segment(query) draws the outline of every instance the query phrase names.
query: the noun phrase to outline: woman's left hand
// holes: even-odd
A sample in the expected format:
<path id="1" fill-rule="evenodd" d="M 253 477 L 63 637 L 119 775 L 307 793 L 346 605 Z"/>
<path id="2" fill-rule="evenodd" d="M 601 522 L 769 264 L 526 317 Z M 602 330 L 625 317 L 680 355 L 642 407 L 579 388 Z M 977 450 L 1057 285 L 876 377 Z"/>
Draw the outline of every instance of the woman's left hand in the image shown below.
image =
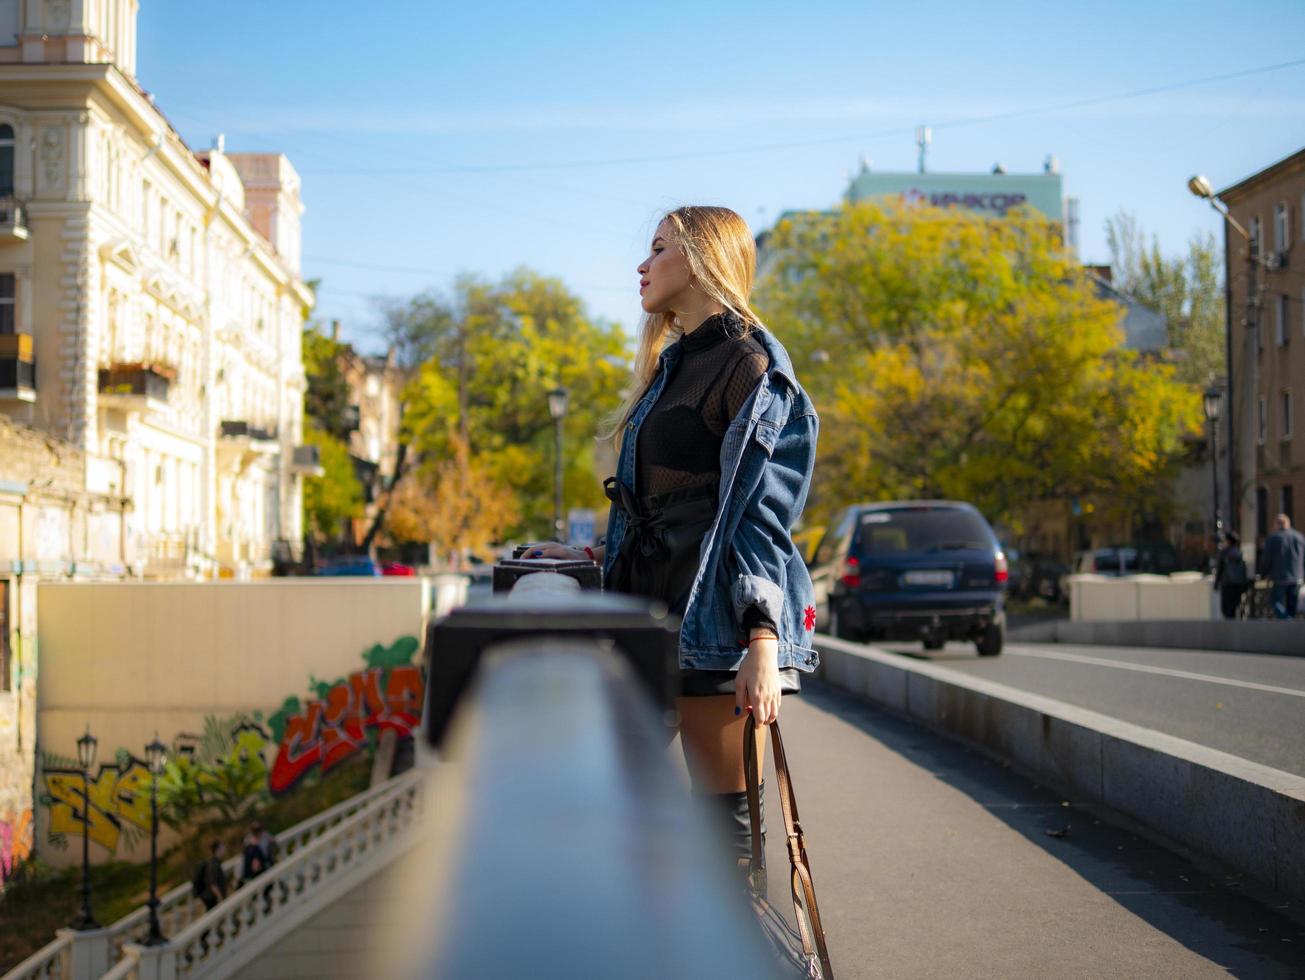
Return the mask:
<path id="1" fill-rule="evenodd" d="M 781 701 L 778 661 L 778 642 L 773 636 L 762 636 L 750 640 L 747 653 L 739 669 L 736 679 L 736 706 L 740 711 L 751 710 L 757 723 L 761 725 L 768 725 L 777 720 Z"/>

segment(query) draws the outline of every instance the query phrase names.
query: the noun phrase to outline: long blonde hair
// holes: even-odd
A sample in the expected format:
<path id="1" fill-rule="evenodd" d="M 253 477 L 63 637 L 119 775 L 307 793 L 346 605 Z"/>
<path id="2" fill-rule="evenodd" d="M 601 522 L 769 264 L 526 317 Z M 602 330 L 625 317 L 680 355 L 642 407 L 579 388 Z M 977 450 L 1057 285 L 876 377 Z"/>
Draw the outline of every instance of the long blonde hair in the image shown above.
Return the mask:
<path id="1" fill-rule="evenodd" d="M 671 245 L 681 248 L 687 260 L 694 284 L 713 300 L 742 319 L 748 331 L 760 322 L 748 304 L 755 274 L 756 250 L 751 231 L 742 217 L 728 208 L 716 206 L 683 206 L 667 213 L 661 220 L 671 226 Z M 661 351 L 683 333 L 672 312 L 645 315 L 642 321 L 631 382 L 622 405 L 609 419 L 613 426 L 599 437 L 617 442 L 634 408 L 655 377 Z"/>

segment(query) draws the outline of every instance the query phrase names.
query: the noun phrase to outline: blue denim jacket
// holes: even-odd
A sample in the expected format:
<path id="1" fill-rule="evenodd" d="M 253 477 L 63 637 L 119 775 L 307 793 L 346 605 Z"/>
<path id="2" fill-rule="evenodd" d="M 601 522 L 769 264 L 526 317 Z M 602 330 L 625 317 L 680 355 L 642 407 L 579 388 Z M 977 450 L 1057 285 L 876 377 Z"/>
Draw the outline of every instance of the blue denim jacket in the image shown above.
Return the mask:
<path id="1" fill-rule="evenodd" d="M 811 643 L 814 626 L 814 596 L 808 570 L 791 536 L 791 529 L 801 514 L 807 498 L 815 460 L 818 419 L 810 399 L 797 382 L 789 356 L 777 339 L 761 326 L 753 333 L 769 354 L 770 366 L 725 433 L 720 456 L 721 474 L 716 515 L 700 547 L 699 568 L 691 589 L 680 632 L 680 667 L 736 671 L 746 653 L 747 637 L 741 625 L 743 613 L 755 604 L 778 626 L 778 665 L 811 672 L 819 662 Z M 635 480 L 635 450 L 639 427 L 658 399 L 683 350 L 678 340 L 661 353 L 657 375 L 627 422 L 617 462 L 617 479 L 633 491 Z M 614 503 L 609 514 L 604 575 L 609 575 L 626 528 L 625 514 Z"/>

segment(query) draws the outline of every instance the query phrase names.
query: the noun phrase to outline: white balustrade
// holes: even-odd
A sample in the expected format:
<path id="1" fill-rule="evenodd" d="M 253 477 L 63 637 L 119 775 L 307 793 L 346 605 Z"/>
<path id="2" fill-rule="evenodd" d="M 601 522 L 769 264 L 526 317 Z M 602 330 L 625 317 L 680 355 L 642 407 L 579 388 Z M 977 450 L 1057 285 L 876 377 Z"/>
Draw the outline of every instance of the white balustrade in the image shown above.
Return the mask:
<path id="1" fill-rule="evenodd" d="M 395 794 L 415 786 L 421 775 L 414 769 L 345 800 L 275 836 L 282 862 L 330 833 L 342 824 L 369 810 L 391 804 Z M 72 931 L 64 930 L 60 936 L 4 975 L 0 980 L 83 980 L 75 975 Z M 192 885 L 187 881 L 160 896 L 159 914 L 161 930 L 165 936 L 176 936 L 205 914 L 203 904 L 192 895 Z M 142 906 L 102 930 L 108 945 L 108 962 L 115 977 L 130 944 L 143 942 L 148 933 L 148 907 Z M 238 880 L 242 857 L 234 856 L 222 864 L 229 881 Z M 260 881 L 268 881 L 266 874 Z"/>

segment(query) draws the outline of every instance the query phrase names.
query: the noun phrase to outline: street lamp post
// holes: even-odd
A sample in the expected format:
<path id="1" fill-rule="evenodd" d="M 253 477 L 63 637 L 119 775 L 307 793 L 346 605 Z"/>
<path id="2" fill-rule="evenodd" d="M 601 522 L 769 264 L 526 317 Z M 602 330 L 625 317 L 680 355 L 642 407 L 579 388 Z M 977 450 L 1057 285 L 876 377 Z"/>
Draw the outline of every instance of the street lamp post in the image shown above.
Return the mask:
<path id="1" fill-rule="evenodd" d="M 1213 496 L 1213 538 L 1216 550 L 1222 542 L 1223 525 L 1220 502 L 1218 471 L 1218 423 L 1221 415 L 1222 399 L 1222 390 L 1213 384 L 1203 395 L 1203 405 L 1205 417 L 1209 423 L 1211 450 L 1211 461 Z"/>
<path id="2" fill-rule="evenodd" d="M 555 473 L 554 478 L 555 486 L 553 522 L 555 540 L 563 542 L 565 529 L 562 515 L 563 501 L 563 487 L 562 424 L 568 408 L 569 392 L 565 387 L 560 386 L 548 392 L 548 400 L 549 412 L 555 423 Z"/>
<path id="3" fill-rule="evenodd" d="M 88 724 L 85 734 L 77 740 L 78 761 L 83 775 L 83 852 L 81 894 L 82 902 L 79 914 L 72 924 L 73 930 L 86 931 L 101 928 L 92 913 L 90 899 L 89 856 L 90 807 L 89 800 L 89 771 L 94 764 L 96 756 L 97 740 L 91 733 Z"/>
<path id="4" fill-rule="evenodd" d="M 1253 428 L 1256 412 L 1258 344 L 1259 340 L 1260 267 L 1259 242 L 1252 240 L 1247 230 L 1231 214 L 1227 206 L 1216 194 L 1209 180 L 1205 176 L 1195 175 L 1186 184 L 1192 194 L 1207 201 L 1225 220 L 1225 228 L 1232 228 L 1246 242 L 1247 276 L 1247 294 L 1244 318 L 1245 331 L 1242 338 L 1242 378 L 1235 378 L 1233 366 L 1232 293 L 1231 275 L 1226 276 L 1225 288 L 1228 324 L 1225 340 L 1228 434 L 1228 478 L 1230 513 L 1229 526 L 1240 532 L 1244 542 L 1254 541 L 1245 534 L 1248 521 L 1253 521 L 1253 515 L 1248 518 L 1245 513 L 1250 507 L 1244 491 L 1242 477 L 1246 475 L 1246 486 L 1250 485 L 1255 473 L 1254 447 L 1256 442 Z M 1239 444 L 1235 427 L 1238 422 L 1245 428 Z M 1229 234 L 1225 230 L 1225 251 L 1228 252 Z M 1252 552 L 1248 560 L 1255 560 Z"/>
<path id="5" fill-rule="evenodd" d="M 158 918 L 157 875 L 157 843 L 158 829 L 157 780 L 164 770 L 167 752 L 166 746 L 158 740 L 157 731 L 154 740 L 145 746 L 147 763 L 151 776 L 151 839 L 150 862 L 150 887 L 148 904 L 149 912 L 149 933 L 143 945 L 156 946 L 165 943 L 166 939 L 162 934 Z"/>

